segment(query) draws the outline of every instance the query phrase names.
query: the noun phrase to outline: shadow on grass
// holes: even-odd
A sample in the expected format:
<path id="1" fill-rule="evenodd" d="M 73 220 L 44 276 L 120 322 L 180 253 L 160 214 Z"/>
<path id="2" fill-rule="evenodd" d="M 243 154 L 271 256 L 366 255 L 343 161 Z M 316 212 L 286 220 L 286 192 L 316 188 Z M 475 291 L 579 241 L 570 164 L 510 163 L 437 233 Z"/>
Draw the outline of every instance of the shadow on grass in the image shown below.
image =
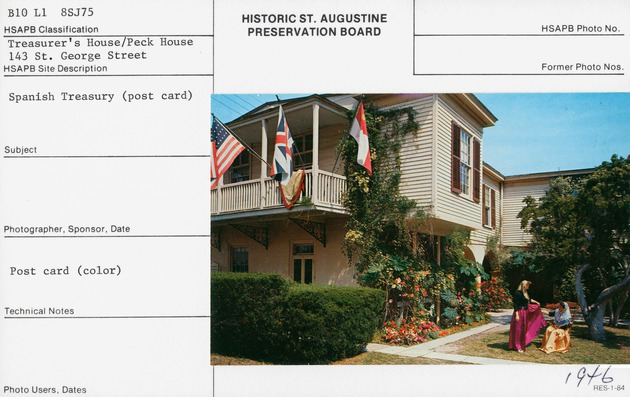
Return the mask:
<path id="1" fill-rule="evenodd" d="M 606 337 L 606 341 L 596 342 L 591 340 L 588 326 L 584 324 L 578 324 L 573 327 L 571 331 L 572 344 L 574 345 L 583 342 L 599 344 L 605 348 L 613 350 L 620 350 L 630 348 L 630 336 L 626 335 L 621 335 L 612 331 L 614 329 L 606 329 L 605 333 Z M 508 345 L 509 331 L 499 333 L 506 339 L 501 342 L 494 341 L 485 345 L 490 349 L 505 351 L 510 351 Z M 542 330 L 538 337 L 527 347 L 537 346 L 540 344 L 542 335 L 545 333 Z"/>
<path id="2" fill-rule="evenodd" d="M 508 346 L 509 344 L 509 331 L 500 332 L 500 334 L 504 336 L 505 340 L 504 342 L 499 342 L 489 343 L 487 346 L 492 349 L 495 349 L 503 351 L 508 351 L 510 350 Z"/>
<path id="3" fill-rule="evenodd" d="M 507 341 L 504 343 L 492 343 L 487 345 L 489 348 L 507 351 L 509 350 L 508 346 L 508 342 Z"/>
<path id="4" fill-rule="evenodd" d="M 600 343 L 604 347 L 611 349 L 621 350 L 621 349 L 630 347 L 630 336 L 624 335 L 620 335 L 612 332 L 610 328 L 606 327 L 605 330 L 606 341 L 596 342 L 594 343 Z M 571 337 L 577 339 L 591 340 L 589 330 L 587 325 L 580 324 L 574 326 L 571 331 Z"/>

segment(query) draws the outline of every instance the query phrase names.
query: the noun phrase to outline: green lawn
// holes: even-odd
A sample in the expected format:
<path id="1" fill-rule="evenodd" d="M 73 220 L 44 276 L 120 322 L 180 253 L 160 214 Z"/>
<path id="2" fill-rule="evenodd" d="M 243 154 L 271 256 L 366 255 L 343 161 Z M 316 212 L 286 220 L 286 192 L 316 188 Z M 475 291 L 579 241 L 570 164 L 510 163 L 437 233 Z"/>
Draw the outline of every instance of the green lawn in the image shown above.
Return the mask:
<path id="1" fill-rule="evenodd" d="M 366 352 L 359 355 L 332 363 L 332 365 L 441 365 L 464 364 L 470 364 L 466 363 L 418 357 L 404 357 L 388 354 L 376 352 Z M 211 365 L 271 365 L 273 364 L 248 359 L 244 358 L 232 357 L 216 354 L 212 354 L 211 359 Z"/>
<path id="2" fill-rule="evenodd" d="M 526 361 L 549 364 L 630 364 L 630 329 L 612 328 L 606 327 L 606 334 L 607 340 L 603 342 L 595 342 L 588 339 L 588 327 L 583 324 L 576 324 L 571 330 L 571 348 L 566 354 L 556 353 L 547 354 L 537 349 L 541 344 L 543 332 L 527 347 L 526 352 L 522 354 L 512 350 L 508 350 L 508 331 L 498 332 L 485 332 L 448 345 L 448 351 L 457 354 L 511 360 Z"/>
<path id="3" fill-rule="evenodd" d="M 606 328 L 607 341 L 603 342 L 595 342 L 588 339 L 588 330 L 585 324 L 576 324 L 572 329 L 572 346 L 569 352 L 563 354 L 559 353 L 546 354 L 537 349 L 541 343 L 543 330 L 523 354 L 508 349 L 508 331 L 493 332 L 492 330 L 466 338 L 455 343 L 449 344 L 442 348 L 443 352 L 448 353 L 508 360 L 525 361 L 549 364 L 630 364 L 630 328 Z M 404 357 L 376 352 L 366 352 L 359 355 L 332 363 L 332 365 L 435 365 L 462 364 L 466 363 L 418 357 L 419 358 Z M 249 359 L 212 354 L 211 359 L 211 365 L 273 365 L 273 364 Z"/>
<path id="4" fill-rule="evenodd" d="M 246 358 L 238 357 L 227 356 L 219 354 L 214 354 L 214 352 L 211 356 L 211 365 L 274 365 L 266 362 L 258 361 Z"/>
<path id="5" fill-rule="evenodd" d="M 335 362 L 333 365 L 443 365 L 464 364 L 469 365 L 470 363 L 457 362 L 453 361 L 418 357 L 403 357 L 390 354 L 375 352 L 367 352 L 351 358 L 349 358 Z"/>

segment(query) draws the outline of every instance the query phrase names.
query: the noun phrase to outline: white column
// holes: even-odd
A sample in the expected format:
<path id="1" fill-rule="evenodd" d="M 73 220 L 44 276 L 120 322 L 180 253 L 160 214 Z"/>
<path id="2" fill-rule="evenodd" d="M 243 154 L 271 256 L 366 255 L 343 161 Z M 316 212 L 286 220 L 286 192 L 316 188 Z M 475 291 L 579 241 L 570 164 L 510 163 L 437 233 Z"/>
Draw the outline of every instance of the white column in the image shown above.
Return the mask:
<path id="1" fill-rule="evenodd" d="M 312 200 L 313 204 L 319 204 L 318 195 L 318 182 L 319 160 L 319 108 L 320 108 L 318 104 L 313 104 L 313 123 L 312 127 L 313 133 L 313 154 L 312 177 Z"/>
<path id="2" fill-rule="evenodd" d="M 222 211 L 222 200 L 223 180 L 223 174 L 219 179 L 216 189 L 217 189 L 217 209 L 218 207 L 217 213 L 221 213 Z"/>
<path id="3" fill-rule="evenodd" d="M 266 201 L 265 180 L 267 176 L 267 163 L 268 140 L 268 136 L 267 129 L 268 123 L 267 119 L 263 119 L 261 123 L 261 158 L 262 158 L 260 166 L 261 166 L 260 175 L 260 209 L 264 208 Z"/>

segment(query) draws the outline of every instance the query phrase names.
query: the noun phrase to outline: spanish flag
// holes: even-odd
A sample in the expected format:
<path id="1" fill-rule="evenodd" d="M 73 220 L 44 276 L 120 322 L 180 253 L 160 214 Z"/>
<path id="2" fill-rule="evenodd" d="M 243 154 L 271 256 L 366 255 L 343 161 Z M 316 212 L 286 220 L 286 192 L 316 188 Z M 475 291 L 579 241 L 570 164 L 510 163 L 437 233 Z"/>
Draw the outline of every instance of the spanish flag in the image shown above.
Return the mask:
<path id="1" fill-rule="evenodd" d="M 350 130 L 350 135 L 358 142 L 358 150 L 357 163 L 367 169 L 369 175 L 372 175 L 372 170 L 368 135 L 364 110 L 363 103 L 361 100 Z"/>

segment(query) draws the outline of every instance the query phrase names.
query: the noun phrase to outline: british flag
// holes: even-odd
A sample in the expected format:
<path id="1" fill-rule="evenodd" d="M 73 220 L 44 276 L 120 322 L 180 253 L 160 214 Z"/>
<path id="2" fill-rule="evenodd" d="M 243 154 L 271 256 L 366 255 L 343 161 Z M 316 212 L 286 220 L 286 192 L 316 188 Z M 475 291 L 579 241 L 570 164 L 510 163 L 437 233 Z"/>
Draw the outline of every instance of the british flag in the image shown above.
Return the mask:
<path id="1" fill-rule="evenodd" d="M 286 118 L 283 111 L 282 106 L 279 107 L 278 123 L 272 168 L 271 172 L 271 176 L 280 181 L 282 185 L 286 186 L 293 173 L 292 151 L 293 141 Z"/>
<path id="2" fill-rule="evenodd" d="M 213 121 L 211 132 L 211 159 L 210 163 L 211 189 L 215 189 L 220 179 L 229 168 L 235 159 L 245 148 L 225 126 L 215 117 Z"/>

